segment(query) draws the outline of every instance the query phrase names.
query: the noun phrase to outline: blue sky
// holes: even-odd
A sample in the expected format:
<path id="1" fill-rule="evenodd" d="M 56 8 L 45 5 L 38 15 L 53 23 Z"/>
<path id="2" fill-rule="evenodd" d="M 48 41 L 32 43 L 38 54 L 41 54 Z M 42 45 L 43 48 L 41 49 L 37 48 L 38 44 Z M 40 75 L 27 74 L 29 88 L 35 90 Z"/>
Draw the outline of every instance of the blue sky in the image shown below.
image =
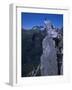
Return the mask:
<path id="1" fill-rule="evenodd" d="M 30 29 L 34 26 L 38 26 L 36 25 L 40 26 L 44 25 L 44 22 L 45 18 L 46 18 L 51 21 L 56 28 L 64 27 L 63 26 L 63 15 L 61 14 L 50 14 L 36 13 L 26 13 L 22 12 L 21 15 L 21 24 L 22 28 L 26 29 Z"/>

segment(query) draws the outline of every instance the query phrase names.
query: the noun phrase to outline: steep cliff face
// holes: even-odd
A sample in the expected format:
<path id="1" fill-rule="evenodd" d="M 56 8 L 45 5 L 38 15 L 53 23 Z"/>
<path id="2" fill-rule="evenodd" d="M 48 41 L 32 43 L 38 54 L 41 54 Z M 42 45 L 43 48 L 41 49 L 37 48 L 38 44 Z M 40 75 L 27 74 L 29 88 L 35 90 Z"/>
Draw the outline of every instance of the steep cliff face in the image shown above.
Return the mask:
<path id="1" fill-rule="evenodd" d="M 58 73 L 57 61 L 56 50 L 55 46 L 55 42 L 52 38 L 58 37 L 57 36 L 57 32 L 56 34 L 55 30 L 53 30 L 51 26 L 52 26 L 51 22 L 49 21 L 45 21 L 46 28 L 47 34 L 45 38 L 43 40 L 42 45 L 43 49 L 43 53 L 41 57 L 41 75 L 45 76 L 43 75 L 47 76 L 45 75 L 57 75 Z"/>

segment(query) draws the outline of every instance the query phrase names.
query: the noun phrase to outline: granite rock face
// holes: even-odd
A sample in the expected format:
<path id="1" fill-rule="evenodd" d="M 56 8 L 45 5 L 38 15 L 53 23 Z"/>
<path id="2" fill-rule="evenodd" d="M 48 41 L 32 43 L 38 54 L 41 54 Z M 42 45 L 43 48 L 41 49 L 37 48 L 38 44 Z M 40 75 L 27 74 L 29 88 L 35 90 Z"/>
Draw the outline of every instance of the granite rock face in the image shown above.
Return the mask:
<path id="1" fill-rule="evenodd" d="M 57 75 L 58 72 L 57 61 L 56 51 L 55 44 L 54 40 L 52 39 L 54 35 L 55 38 L 57 36 L 57 32 L 56 34 L 55 30 L 53 30 L 51 26 L 52 26 L 51 22 L 47 21 L 45 22 L 47 34 L 43 40 L 42 44 L 43 52 L 41 56 L 41 69 L 40 67 L 41 71 L 41 75 L 43 76 L 50 75 Z"/>

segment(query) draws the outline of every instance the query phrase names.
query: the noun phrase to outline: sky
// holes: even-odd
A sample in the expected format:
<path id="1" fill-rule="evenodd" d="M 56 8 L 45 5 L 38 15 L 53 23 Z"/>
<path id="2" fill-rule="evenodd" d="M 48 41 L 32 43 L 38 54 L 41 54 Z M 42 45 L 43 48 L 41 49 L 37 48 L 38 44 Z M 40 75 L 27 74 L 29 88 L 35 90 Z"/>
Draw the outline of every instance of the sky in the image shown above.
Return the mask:
<path id="1" fill-rule="evenodd" d="M 51 14 L 37 13 L 26 13 L 22 12 L 21 15 L 21 25 L 23 29 L 30 29 L 34 26 L 43 26 L 44 24 L 44 20 L 47 19 L 51 21 L 56 28 L 60 28 L 63 27 L 63 15 L 61 14 Z"/>

